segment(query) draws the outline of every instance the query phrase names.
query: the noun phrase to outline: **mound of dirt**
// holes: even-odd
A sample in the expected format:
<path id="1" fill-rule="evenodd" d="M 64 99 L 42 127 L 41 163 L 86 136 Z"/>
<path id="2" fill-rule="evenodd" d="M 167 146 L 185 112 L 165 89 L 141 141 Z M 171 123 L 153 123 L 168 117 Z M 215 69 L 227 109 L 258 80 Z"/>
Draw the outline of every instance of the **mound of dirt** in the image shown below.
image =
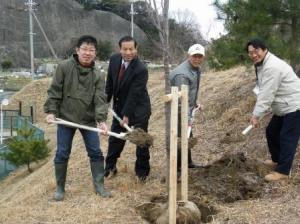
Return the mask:
<path id="1" fill-rule="evenodd" d="M 271 170 L 269 168 L 256 160 L 246 158 L 243 152 L 237 154 L 229 155 L 225 155 L 220 159 L 208 166 L 201 169 L 195 169 L 190 171 L 189 181 L 190 185 L 190 194 L 197 198 L 204 197 L 212 201 L 216 201 L 216 200 L 227 203 L 231 203 L 240 200 L 246 200 L 258 198 L 262 196 L 265 191 L 266 193 L 265 187 L 267 184 L 263 177 Z"/>
<path id="2" fill-rule="evenodd" d="M 263 177 L 271 170 L 259 161 L 247 158 L 242 152 L 237 154 L 228 154 L 211 164 L 205 167 L 198 169 L 190 170 L 189 181 L 189 200 L 197 205 L 201 212 L 201 220 L 206 223 L 212 221 L 212 215 L 217 214 L 217 210 L 212 206 L 209 205 L 212 201 L 220 203 L 232 203 L 239 200 L 247 200 L 259 198 L 266 194 L 268 190 L 268 184 Z M 155 221 L 163 212 L 167 207 L 167 195 L 160 195 L 152 198 L 150 203 L 146 206 L 144 205 L 137 208 L 143 218 L 144 218 L 151 223 L 155 223 Z M 191 221 L 185 223 L 195 223 Z"/>
<path id="3" fill-rule="evenodd" d="M 30 115 L 30 106 L 33 106 L 34 110 L 34 120 L 35 122 L 39 122 L 44 121 L 45 117 L 45 115 L 43 111 L 43 107 L 45 100 L 46 102 L 47 94 L 47 90 L 50 84 L 51 80 L 50 78 L 46 78 L 46 79 L 35 80 L 31 82 L 22 88 L 20 91 L 15 94 L 10 98 L 10 102 L 8 106 L 4 107 L 4 109 L 18 109 L 19 107 L 19 102 L 22 102 L 22 114 L 27 116 Z"/>
<path id="4" fill-rule="evenodd" d="M 169 222 L 168 207 L 168 203 L 166 202 L 163 203 L 159 202 L 158 203 L 152 202 L 147 202 L 149 203 L 144 203 L 136 207 L 137 210 L 141 215 L 144 219 L 151 223 L 156 224 L 168 224 Z M 201 221 L 201 213 L 199 209 L 195 203 L 188 201 L 186 202 L 178 202 L 177 207 L 176 224 L 199 224 Z"/>

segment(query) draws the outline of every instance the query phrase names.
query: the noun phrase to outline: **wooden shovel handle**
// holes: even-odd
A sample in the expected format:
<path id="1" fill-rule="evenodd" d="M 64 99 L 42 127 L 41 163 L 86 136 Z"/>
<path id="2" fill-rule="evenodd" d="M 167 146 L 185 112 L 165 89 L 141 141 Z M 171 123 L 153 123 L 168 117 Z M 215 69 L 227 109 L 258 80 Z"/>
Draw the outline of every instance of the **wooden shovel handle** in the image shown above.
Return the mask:
<path id="1" fill-rule="evenodd" d="M 100 133 L 105 133 L 100 129 L 96 128 L 79 124 L 72 122 L 61 119 L 60 118 L 56 118 L 56 120 L 51 123 L 59 124 L 64 125 L 65 125 L 77 128 L 88 130 Z M 124 134 L 120 134 L 113 132 L 109 131 L 106 133 L 110 136 L 116 137 L 117 138 L 124 139 Z"/>
<path id="2" fill-rule="evenodd" d="M 125 122 L 124 125 L 122 119 L 115 113 L 113 109 L 110 109 L 111 112 L 114 118 L 115 118 L 120 122 L 118 123 L 123 124 L 124 127 L 125 127 L 127 131 L 132 132 L 132 130 Z"/>
<path id="3" fill-rule="evenodd" d="M 245 135 L 254 127 L 251 125 L 250 125 L 242 131 L 242 134 Z"/>

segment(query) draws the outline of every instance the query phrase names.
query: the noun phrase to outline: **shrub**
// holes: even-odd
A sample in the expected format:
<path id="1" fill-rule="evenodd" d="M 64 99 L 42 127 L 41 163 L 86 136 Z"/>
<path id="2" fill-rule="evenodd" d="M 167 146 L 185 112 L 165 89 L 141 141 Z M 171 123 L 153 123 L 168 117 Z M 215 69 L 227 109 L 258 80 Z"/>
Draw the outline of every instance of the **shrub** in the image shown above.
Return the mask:
<path id="1" fill-rule="evenodd" d="M 27 165 L 28 172 L 32 172 L 30 165 L 32 162 L 36 162 L 45 158 L 48 156 L 50 151 L 47 145 L 49 140 L 40 139 L 36 139 L 34 136 L 35 130 L 31 128 L 25 127 L 17 131 L 17 136 L 13 137 L 14 138 L 9 139 L 7 144 L 9 149 L 7 152 L 1 152 L 0 155 L 1 158 L 7 160 L 13 164 L 17 166 L 23 165 Z"/>
<path id="2" fill-rule="evenodd" d="M 1 62 L 1 66 L 3 70 L 7 70 L 11 68 L 12 66 L 12 62 L 9 60 L 5 60 Z"/>
<path id="3" fill-rule="evenodd" d="M 106 41 L 98 40 L 98 51 L 97 55 L 100 60 L 105 60 L 109 59 L 110 55 L 111 57 L 112 49 L 112 45 L 110 41 Z"/>

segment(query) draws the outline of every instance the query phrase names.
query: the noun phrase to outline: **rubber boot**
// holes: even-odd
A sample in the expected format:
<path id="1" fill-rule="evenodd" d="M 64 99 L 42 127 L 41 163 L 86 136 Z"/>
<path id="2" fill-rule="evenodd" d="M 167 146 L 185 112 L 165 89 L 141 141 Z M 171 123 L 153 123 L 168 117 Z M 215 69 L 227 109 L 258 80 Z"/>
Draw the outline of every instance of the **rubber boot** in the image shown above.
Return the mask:
<path id="1" fill-rule="evenodd" d="M 90 161 L 91 170 L 93 179 L 93 182 L 96 193 L 103 197 L 107 198 L 108 197 L 112 197 L 112 196 L 111 192 L 105 189 L 104 186 L 104 161 L 100 161 L 94 162 Z"/>
<path id="2" fill-rule="evenodd" d="M 188 149 L 188 168 L 199 168 L 203 167 L 199 164 L 195 164 L 192 160 L 191 149 Z"/>
<path id="3" fill-rule="evenodd" d="M 67 170 L 68 162 L 64 163 L 61 163 L 55 164 L 55 168 L 56 186 L 56 193 L 55 191 L 54 199 L 57 201 L 61 201 L 64 199 L 65 189 L 65 185 Z"/>

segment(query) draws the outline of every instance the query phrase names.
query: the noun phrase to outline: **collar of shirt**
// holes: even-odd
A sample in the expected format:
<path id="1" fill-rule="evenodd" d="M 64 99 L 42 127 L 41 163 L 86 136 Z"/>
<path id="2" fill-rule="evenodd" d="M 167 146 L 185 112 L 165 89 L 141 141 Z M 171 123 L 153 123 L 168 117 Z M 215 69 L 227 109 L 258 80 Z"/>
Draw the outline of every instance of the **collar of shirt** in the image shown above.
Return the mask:
<path id="1" fill-rule="evenodd" d="M 125 59 L 122 59 L 122 64 L 126 65 L 125 66 L 125 69 L 127 69 L 127 68 L 130 63 L 131 62 L 127 62 L 123 60 Z"/>

